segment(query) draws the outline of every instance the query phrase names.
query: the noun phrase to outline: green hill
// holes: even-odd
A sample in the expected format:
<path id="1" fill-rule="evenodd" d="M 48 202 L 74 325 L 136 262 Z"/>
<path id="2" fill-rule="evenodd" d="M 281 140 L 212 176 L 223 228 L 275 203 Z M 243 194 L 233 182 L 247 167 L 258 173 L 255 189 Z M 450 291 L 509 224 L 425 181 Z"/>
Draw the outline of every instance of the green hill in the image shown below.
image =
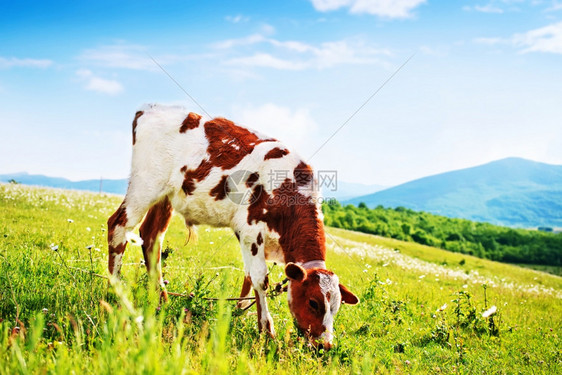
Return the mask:
<path id="1" fill-rule="evenodd" d="M 402 207 L 392 209 L 379 206 L 374 209 L 369 209 L 363 202 L 357 207 L 350 204 L 343 206 L 336 202 L 323 205 L 325 223 L 330 226 L 363 232 L 437 247 L 451 251 L 474 255 L 483 258 L 512 263 L 536 264 L 562 267 L 562 233 L 552 233 L 535 230 L 518 229 L 498 226 L 492 224 L 448 217 L 415 211 Z"/>
<path id="2" fill-rule="evenodd" d="M 344 202 L 357 205 L 362 201 L 372 208 L 380 205 L 393 208 L 402 206 L 417 211 L 424 211 L 449 217 L 455 217 L 507 226 L 532 228 L 541 227 L 562 227 L 562 166 L 545 164 L 518 158 L 508 158 L 479 166 L 445 173 L 416 180 L 369 195 L 355 198 Z"/>

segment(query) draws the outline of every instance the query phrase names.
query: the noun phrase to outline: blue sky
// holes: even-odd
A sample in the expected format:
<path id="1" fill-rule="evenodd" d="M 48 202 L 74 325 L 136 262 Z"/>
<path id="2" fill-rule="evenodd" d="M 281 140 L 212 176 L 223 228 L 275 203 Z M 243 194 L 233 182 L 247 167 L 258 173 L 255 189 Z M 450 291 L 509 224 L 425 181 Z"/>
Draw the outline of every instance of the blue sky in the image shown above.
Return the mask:
<path id="1" fill-rule="evenodd" d="M 293 146 L 318 169 L 338 171 L 339 180 L 391 186 L 431 174 L 467 167 L 512 155 L 562 165 L 562 1 L 518 0 L 445 1 L 421 0 L 290 0 L 286 1 L 40 1 L 2 2 L 0 17 L 0 173 L 24 171 L 74 179 L 99 178 L 123 178 L 128 175 L 131 149 L 131 122 L 138 107 L 147 102 L 181 104 L 197 112 L 203 112 L 153 63 L 152 57 L 212 115 L 223 116 L 276 137 Z M 323 147 L 319 147 L 413 54 L 408 64 Z"/>

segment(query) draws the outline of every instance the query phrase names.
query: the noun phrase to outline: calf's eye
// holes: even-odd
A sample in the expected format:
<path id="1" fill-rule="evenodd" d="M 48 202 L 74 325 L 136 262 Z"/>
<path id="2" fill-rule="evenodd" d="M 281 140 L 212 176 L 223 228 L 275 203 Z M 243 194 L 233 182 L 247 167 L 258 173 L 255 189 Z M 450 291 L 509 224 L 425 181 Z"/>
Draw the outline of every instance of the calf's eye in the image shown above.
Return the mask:
<path id="1" fill-rule="evenodd" d="M 319 307 L 318 302 L 314 301 L 316 300 L 310 299 L 309 302 L 310 308 L 311 306 L 314 310 L 318 310 Z"/>

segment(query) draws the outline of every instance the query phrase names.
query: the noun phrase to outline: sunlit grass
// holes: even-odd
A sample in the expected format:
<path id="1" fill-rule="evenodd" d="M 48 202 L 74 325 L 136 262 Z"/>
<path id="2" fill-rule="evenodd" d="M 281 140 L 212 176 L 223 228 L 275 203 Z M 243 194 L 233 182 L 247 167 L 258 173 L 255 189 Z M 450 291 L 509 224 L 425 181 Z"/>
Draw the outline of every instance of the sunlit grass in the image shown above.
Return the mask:
<path id="1" fill-rule="evenodd" d="M 169 255 L 164 262 L 164 277 L 171 292 L 193 293 L 193 297 L 172 297 L 170 303 L 162 306 L 141 262 L 143 252 L 137 247 L 128 247 L 124 258 L 123 281 L 117 288 L 108 289 L 106 275 L 107 253 L 105 221 L 120 203 L 121 197 L 0 184 L 0 367 L 0 373 L 202 373 L 438 373 L 557 373 L 562 365 L 561 339 L 562 329 L 562 278 L 539 272 L 409 243 L 334 229 L 329 230 L 327 263 L 361 299 L 359 306 L 342 306 L 336 320 L 336 348 L 328 353 L 317 353 L 310 350 L 295 331 L 284 295 L 269 301 L 277 333 L 274 341 L 258 333 L 254 307 L 244 314 L 234 313 L 234 303 L 207 301 L 204 297 L 228 297 L 238 295 L 243 275 L 240 251 L 230 229 L 199 228 L 197 241 L 186 245 L 187 233 L 180 219 L 175 216 L 166 238 L 165 247 Z M 269 265 L 272 284 L 282 279 L 282 267 Z M 498 311 L 487 318 L 481 315 L 493 305 Z"/>

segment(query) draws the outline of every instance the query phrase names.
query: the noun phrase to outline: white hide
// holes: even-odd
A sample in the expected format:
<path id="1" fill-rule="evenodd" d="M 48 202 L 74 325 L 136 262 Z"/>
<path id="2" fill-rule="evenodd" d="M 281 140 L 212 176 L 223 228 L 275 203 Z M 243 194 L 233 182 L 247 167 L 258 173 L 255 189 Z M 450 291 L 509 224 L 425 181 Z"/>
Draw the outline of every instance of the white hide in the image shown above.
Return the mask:
<path id="1" fill-rule="evenodd" d="M 331 343 L 333 338 L 333 322 L 341 304 L 341 293 L 339 289 L 339 279 L 337 275 L 329 275 L 321 273 L 319 275 L 320 279 L 319 284 L 322 293 L 324 297 L 325 311 L 326 311 L 323 320 L 323 324 L 326 330 L 321 336 L 320 339 L 324 342 Z M 328 294 L 330 297 L 328 300 Z"/>

